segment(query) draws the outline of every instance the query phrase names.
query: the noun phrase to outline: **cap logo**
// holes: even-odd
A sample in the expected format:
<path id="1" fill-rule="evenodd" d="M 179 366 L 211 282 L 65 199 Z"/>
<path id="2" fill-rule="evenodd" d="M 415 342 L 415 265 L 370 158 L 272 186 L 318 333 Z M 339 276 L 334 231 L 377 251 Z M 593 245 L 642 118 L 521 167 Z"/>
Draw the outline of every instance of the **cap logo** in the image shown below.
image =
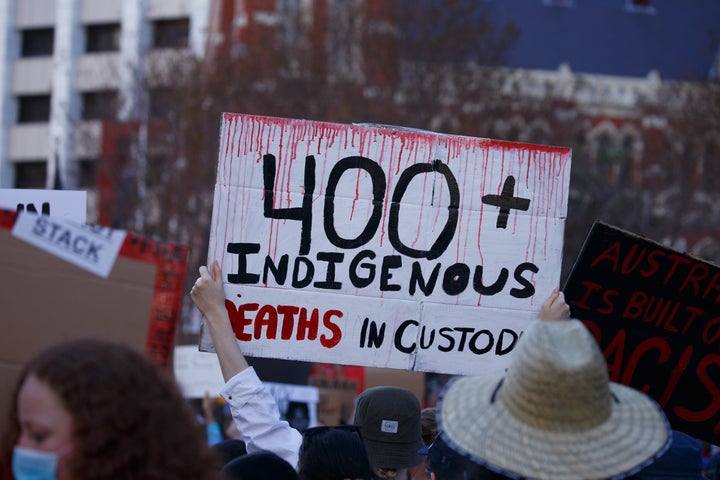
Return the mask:
<path id="1" fill-rule="evenodd" d="M 387 420 L 382 420 L 381 423 L 381 431 L 385 433 L 397 433 L 398 431 L 398 423 L 397 421 Z"/>

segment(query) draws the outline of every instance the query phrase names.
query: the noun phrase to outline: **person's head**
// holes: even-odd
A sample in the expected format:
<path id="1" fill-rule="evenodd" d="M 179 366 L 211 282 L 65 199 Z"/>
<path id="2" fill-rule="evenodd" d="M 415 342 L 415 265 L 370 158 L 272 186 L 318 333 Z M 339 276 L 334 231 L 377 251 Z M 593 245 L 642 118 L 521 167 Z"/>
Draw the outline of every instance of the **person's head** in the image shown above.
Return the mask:
<path id="1" fill-rule="evenodd" d="M 436 407 L 428 407 L 421 410 L 422 439 L 425 445 L 431 445 L 438 434 L 436 416 Z"/>
<path id="2" fill-rule="evenodd" d="M 217 469 L 220 470 L 225 465 L 236 458 L 246 454 L 247 452 L 245 442 L 237 439 L 227 439 L 214 444 L 209 448 L 215 453 Z"/>
<path id="3" fill-rule="evenodd" d="M 297 480 L 298 476 L 293 467 L 285 460 L 274 453 L 266 451 L 258 451 L 238 457 L 226 464 L 220 471 L 220 476 L 221 480 L 252 480 L 261 479 L 284 480 Z"/>
<path id="4" fill-rule="evenodd" d="M 637 473 L 664 452 L 670 439 L 668 422 L 658 405 L 651 399 L 637 390 L 610 382 L 605 361 L 598 345 L 588 330 L 577 319 L 551 322 L 535 322 L 525 330 L 513 353 L 506 375 L 458 378 L 445 388 L 438 403 L 438 425 L 442 438 L 455 450 L 492 470 L 513 478 L 525 477 L 543 480 L 563 480 L 621 478 Z"/>
<path id="5" fill-rule="evenodd" d="M 207 478 L 212 474 L 211 458 L 198 423 L 173 380 L 139 353 L 129 347 L 108 341 L 95 339 L 69 340 L 46 349 L 27 364 L 18 381 L 9 415 L 9 428 L 3 443 L 3 456 L 10 457 L 18 480 L 39 469 L 61 480 L 79 478 L 109 479 L 114 478 L 178 479 Z"/>
<path id="6" fill-rule="evenodd" d="M 373 474 L 361 436 L 360 428 L 351 424 L 334 427 L 315 427 L 305 430 L 303 434 L 303 440 L 300 450 L 298 476 L 300 480 L 373 480 Z"/>
<path id="7" fill-rule="evenodd" d="M 371 465 L 376 475 L 382 477 L 402 476 L 402 471 L 422 463 L 424 459 L 417 453 L 424 445 L 422 438 L 421 413 L 419 401 L 411 391 L 399 387 L 379 386 L 364 390 L 357 399 L 353 423 L 361 427 L 363 441 L 365 445 Z"/>

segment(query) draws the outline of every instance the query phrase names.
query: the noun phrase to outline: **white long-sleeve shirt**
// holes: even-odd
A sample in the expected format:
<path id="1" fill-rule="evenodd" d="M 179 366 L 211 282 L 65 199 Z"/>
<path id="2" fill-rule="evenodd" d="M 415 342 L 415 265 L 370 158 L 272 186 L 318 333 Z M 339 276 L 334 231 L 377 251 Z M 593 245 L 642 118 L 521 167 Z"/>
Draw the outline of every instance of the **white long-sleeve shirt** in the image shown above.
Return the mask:
<path id="1" fill-rule="evenodd" d="M 299 449 L 302 442 L 302 435 L 281 418 L 275 399 L 265 387 L 252 367 L 248 367 L 227 381 L 220 393 L 229 406 L 236 426 L 246 444 L 247 453 L 263 450 L 271 451 L 287 461 L 297 470 L 299 455 Z"/>

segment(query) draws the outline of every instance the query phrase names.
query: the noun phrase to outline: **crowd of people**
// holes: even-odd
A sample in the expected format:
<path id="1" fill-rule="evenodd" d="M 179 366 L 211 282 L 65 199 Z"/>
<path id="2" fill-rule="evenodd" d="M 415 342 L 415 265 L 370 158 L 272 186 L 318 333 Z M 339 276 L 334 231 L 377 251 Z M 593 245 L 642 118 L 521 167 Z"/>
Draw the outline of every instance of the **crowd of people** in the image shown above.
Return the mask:
<path id="1" fill-rule="evenodd" d="M 671 429 L 660 407 L 642 392 L 611 382 L 599 347 L 581 322 L 569 318 L 570 311 L 561 291 L 554 291 L 540 309 L 539 320 L 527 328 L 516 346 L 508 370 L 500 376 L 457 377 L 444 388 L 435 407 L 422 409 L 417 397 L 407 389 L 391 386 L 372 387 L 358 395 L 352 424 L 310 427 L 299 431 L 282 419 L 276 402 L 246 360 L 233 333 L 226 309 L 221 270 L 216 262 L 210 268 L 203 266 L 190 295 L 203 315 L 216 351 L 225 382 L 221 394 L 232 416 L 232 424 L 221 429 L 238 435 L 222 435 L 219 425 L 204 431 L 173 379 L 132 348 L 102 339 L 74 339 L 47 349 L 28 363 L 18 380 L 0 452 L 0 473 L 3 479 L 144 479 L 414 480 L 525 479 L 556 480 L 605 479 L 703 479 L 702 448 L 697 440 Z"/>

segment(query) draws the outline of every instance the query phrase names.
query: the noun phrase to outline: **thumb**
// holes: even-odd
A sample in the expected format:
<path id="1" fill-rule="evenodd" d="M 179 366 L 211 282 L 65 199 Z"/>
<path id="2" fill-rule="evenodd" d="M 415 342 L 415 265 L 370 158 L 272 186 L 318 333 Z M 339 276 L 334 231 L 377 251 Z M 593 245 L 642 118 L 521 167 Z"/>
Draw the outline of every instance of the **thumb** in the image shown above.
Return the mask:
<path id="1" fill-rule="evenodd" d="M 215 281 L 218 285 L 222 286 L 223 283 L 222 278 L 222 274 L 220 266 L 217 260 L 213 260 L 212 272 L 212 276 Z"/>

